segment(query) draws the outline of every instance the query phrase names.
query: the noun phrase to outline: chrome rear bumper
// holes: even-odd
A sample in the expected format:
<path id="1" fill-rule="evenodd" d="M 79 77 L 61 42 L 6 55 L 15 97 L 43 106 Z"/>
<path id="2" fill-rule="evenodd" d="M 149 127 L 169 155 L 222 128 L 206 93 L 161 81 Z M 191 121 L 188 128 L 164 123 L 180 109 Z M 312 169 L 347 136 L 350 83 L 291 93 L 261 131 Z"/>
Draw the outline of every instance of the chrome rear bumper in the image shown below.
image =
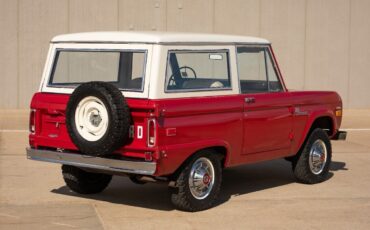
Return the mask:
<path id="1" fill-rule="evenodd" d="M 27 158 L 33 160 L 42 161 L 74 166 L 83 168 L 99 170 L 107 172 L 116 173 L 126 173 L 146 175 L 154 175 L 156 168 L 156 162 L 146 162 L 138 161 L 122 160 L 105 158 L 99 157 L 89 156 L 73 153 L 68 153 L 49 150 L 44 150 L 29 148 L 27 148 Z"/>

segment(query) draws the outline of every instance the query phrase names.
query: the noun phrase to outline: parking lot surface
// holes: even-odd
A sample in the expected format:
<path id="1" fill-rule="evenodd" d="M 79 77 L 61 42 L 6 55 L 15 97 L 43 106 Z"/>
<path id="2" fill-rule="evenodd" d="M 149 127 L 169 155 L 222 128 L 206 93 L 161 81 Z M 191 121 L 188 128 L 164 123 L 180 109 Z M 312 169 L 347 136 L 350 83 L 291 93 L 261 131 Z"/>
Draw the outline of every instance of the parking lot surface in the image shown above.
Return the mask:
<path id="1" fill-rule="evenodd" d="M 348 131 L 347 141 L 333 141 L 333 156 L 329 179 L 323 183 L 315 185 L 304 185 L 295 182 L 291 169 L 290 163 L 284 160 L 276 160 L 233 168 L 225 170 L 220 202 L 214 208 L 196 213 L 188 213 L 173 209 L 168 194 L 166 185 L 160 184 L 135 185 L 126 177 L 115 177 L 109 187 L 102 194 L 92 195 L 79 195 L 72 192 L 66 187 L 62 178 L 60 165 L 26 160 L 25 148 L 28 144 L 27 131 L 28 116 L 27 111 L 13 111 L 0 111 L 0 229 L 175 229 L 325 229 L 370 229 L 370 110 L 352 110 L 344 111 L 343 128 Z"/>

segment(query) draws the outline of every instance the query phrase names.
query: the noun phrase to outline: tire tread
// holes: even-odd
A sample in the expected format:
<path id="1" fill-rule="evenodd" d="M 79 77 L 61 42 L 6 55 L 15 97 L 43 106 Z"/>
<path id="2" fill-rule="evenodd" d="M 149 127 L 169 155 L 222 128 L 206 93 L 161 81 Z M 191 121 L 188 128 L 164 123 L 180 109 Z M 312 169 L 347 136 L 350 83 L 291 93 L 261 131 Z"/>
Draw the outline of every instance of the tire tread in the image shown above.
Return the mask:
<path id="1" fill-rule="evenodd" d="M 93 194 L 102 192 L 109 184 L 113 176 L 104 174 L 96 173 L 90 173 L 83 170 L 79 168 L 73 166 L 63 165 L 62 170 L 63 178 L 66 184 L 71 190 L 80 194 Z M 97 179 L 93 181 L 89 181 L 93 177 Z"/>
<path id="2" fill-rule="evenodd" d="M 311 133 L 305 144 L 304 148 L 302 150 L 299 154 L 299 157 L 294 161 L 292 163 L 294 174 L 298 182 L 306 184 L 314 184 L 322 182 L 326 180 L 328 176 L 332 153 L 330 140 L 326 132 L 319 128 L 315 128 Z M 308 161 L 309 161 L 309 154 L 311 146 L 318 139 L 323 140 L 326 146 L 327 150 L 327 161 L 322 172 L 318 175 L 313 174 L 310 169 Z"/>
<path id="3" fill-rule="evenodd" d="M 128 139 L 128 133 L 131 122 L 130 110 L 125 99 L 120 90 L 110 83 L 102 82 L 90 82 L 82 84 L 76 88 L 74 92 L 70 97 L 66 110 L 66 124 L 69 135 L 72 141 L 80 151 L 88 155 L 92 155 L 97 156 L 110 154 L 123 145 Z M 110 123 L 106 134 L 100 140 L 93 142 L 86 141 L 79 135 L 75 127 L 75 123 L 74 116 L 76 107 L 81 99 L 87 96 L 97 96 L 108 104 L 107 108 L 110 119 Z"/>
<path id="4" fill-rule="evenodd" d="M 176 188 L 171 188 L 171 201 L 176 208 L 180 210 L 191 212 L 199 211 L 207 209 L 213 206 L 219 195 L 222 181 L 222 169 L 221 160 L 218 154 L 212 151 L 201 151 L 192 158 L 182 169 L 176 181 Z M 206 199 L 202 200 L 197 200 L 194 198 L 189 190 L 188 183 L 188 176 L 190 172 L 192 165 L 198 157 L 206 157 L 212 161 L 215 171 L 216 181 L 214 185 L 213 190 Z"/>

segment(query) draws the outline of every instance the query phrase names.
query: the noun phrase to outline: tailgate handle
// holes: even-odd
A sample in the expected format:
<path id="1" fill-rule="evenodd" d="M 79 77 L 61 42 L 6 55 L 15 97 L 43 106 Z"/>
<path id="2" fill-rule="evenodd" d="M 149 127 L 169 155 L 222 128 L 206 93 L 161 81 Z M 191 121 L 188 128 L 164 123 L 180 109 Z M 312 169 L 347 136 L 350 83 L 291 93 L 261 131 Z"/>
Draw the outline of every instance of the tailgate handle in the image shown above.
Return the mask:
<path id="1" fill-rule="evenodd" d="M 253 97 L 246 97 L 245 100 L 245 102 L 249 104 L 254 103 L 255 103 L 256 99 Z"/>
<path id="2" fill-rule="evenodd" d="M 64 112 L 56 109 L 47 109 L 47 113 L 50 115 L 55 116 L 64 116 Z"/>

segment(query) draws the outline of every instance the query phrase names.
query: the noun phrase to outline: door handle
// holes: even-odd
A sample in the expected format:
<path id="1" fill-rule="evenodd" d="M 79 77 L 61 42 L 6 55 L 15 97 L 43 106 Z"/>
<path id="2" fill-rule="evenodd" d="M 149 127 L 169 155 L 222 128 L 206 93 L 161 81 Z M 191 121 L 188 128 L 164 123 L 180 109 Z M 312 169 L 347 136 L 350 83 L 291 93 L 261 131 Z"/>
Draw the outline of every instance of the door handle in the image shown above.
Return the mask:
<path id="1" fill-rule="evenodd" d="M 246 97 L 245 100 L 245 102 L 249 104 L 254 103 L 255 103 L 256 99 L 253 97 Z"/>

